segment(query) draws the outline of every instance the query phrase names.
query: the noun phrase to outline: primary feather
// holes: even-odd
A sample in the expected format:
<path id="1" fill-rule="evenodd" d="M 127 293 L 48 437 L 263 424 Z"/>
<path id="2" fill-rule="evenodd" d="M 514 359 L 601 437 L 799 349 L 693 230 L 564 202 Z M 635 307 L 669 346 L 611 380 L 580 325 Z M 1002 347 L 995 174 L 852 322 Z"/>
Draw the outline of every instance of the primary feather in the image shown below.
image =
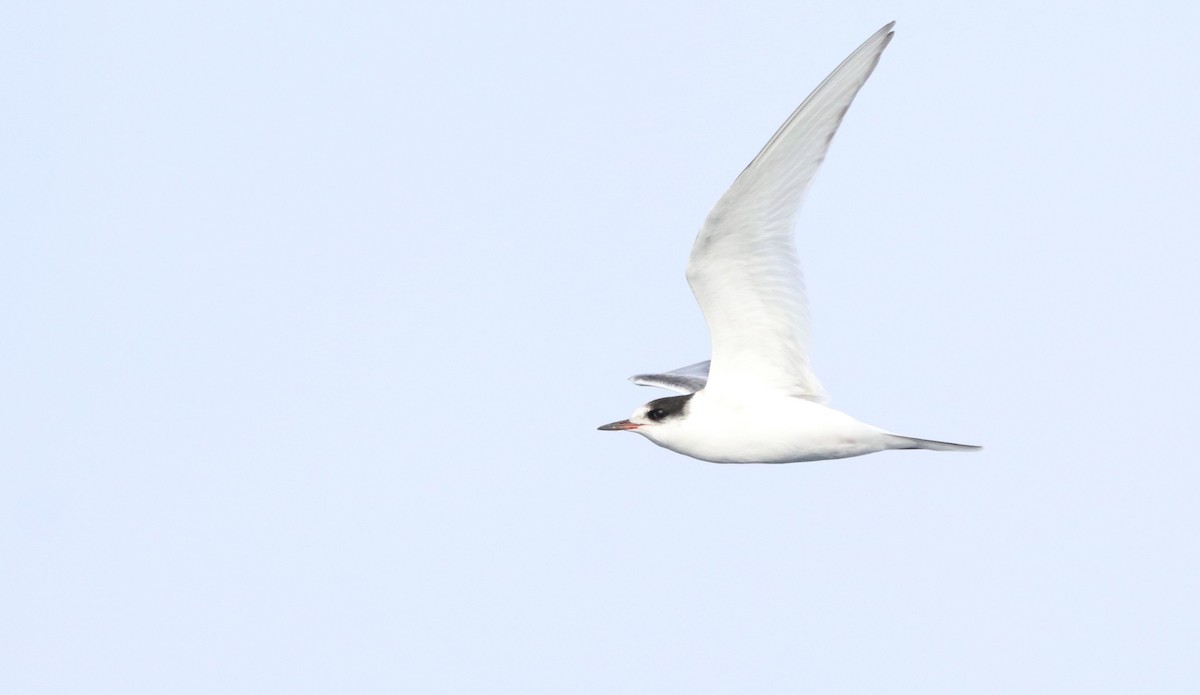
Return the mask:
<path id="1" fill-rule="evenodd" d="M 666 373 L 658 374 L 641 374 L 630 377 L 630 381 L 639 385 L 658 387 L 684 394 L 694 393 L 704 388 L 708 377 L 710 361 L 705 361 L 676 369 Z"/>

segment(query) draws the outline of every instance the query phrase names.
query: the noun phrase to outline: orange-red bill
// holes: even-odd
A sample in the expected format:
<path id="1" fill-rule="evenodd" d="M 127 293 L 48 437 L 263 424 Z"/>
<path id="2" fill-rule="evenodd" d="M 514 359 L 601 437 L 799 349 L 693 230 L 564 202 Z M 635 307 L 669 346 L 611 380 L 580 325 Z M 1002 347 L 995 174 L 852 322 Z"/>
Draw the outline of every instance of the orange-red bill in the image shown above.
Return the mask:
<path id="1" fill-rule="evenodd" d="M 631 430 L 637 429 L 641 425 L 633 423 L 628 420 L 623 420 L 599 426 L 598 430 L 608 431 Z"/>

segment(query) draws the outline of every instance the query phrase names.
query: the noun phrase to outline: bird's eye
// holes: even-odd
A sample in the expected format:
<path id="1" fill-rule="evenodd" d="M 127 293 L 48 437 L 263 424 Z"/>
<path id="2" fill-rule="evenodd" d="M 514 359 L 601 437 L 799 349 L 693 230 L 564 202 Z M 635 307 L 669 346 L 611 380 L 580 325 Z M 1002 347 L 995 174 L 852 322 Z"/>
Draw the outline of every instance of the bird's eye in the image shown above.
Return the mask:
<path id="1" fill-rule="evenodd" d="M 665 418 L 667 414 L 665 410 L 659 409 L 653 409 L 647 412 L 647 417 L 654 421 L 660 421 Z"/>

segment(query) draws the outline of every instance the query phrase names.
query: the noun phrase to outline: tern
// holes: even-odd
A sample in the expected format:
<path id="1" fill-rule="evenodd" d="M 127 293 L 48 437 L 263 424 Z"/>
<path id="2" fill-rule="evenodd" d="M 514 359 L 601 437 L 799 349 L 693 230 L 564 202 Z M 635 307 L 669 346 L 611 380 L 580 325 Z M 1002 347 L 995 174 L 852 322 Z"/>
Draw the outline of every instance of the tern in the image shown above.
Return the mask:
<path id="1" fill-rule="evenodd" d="M 792 231 L 802 200 L 844 116 L 893 36 L 894 21 L 880 29 L 835 69 L 789 117 L 711 210 L 693 245 L 685 275 L 707 322 L 711 338 L 711 360 L 661 374 L 642 374 L 630 378 L 635 384 L 659 387 L 682 394 L 653 400 L 638 408 L 629 419 L 602 425 L 599 430 L 637 432 L 661 447 L 701 460 L 720 463 L 783 463 L 845 458 L 894 449 L 927 449 L 941 451 L 974 451 L 981 447 L 897 435 L 865 423 L 825 405 L 829 398 L 810 367 L 808 310 Z"/>

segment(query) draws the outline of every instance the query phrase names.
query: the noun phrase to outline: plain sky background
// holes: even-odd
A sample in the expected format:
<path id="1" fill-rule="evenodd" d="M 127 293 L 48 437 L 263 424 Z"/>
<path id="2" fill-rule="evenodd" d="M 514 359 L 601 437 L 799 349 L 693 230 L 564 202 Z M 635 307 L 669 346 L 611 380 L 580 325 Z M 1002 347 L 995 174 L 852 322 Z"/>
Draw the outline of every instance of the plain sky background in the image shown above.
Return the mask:
<path id="1" fill-rule="evenodd" d="M 1200 47 L 1197 3 L 961 2 L 401 2 L 7 3 L 0 13 L 0 319 L 0 692 L 40 693 L 1195 693 L 1200 685 L 1200 468 L 1197 461 L 1200 313 Z M 852 460 L 779 466 L 718 466 L 675 455 L 635 436 L 594 431 L 663 392 L 631 386 L 625 377 L 706 359 L 708 335 L 683 278 L 684 259 L 708 209 L 788 114 L 859 43 L 894 18 L 897 35 L 846 119 L 803 212 L 797 234 L 813 304 L 816 368 L 838 407 L 894 432 L 986 445 L 979 455 L 892 451 Z"/>

